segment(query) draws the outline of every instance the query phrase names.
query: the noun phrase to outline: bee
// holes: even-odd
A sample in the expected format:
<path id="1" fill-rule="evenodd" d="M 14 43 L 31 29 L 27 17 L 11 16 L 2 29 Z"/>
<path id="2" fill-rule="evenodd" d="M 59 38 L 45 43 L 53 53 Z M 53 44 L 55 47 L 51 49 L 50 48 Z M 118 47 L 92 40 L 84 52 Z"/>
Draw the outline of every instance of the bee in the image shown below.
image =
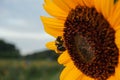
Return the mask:
<path id="1" fill-rule="evenodd" d="M 64 45 L 64 42 L 61 36 L 58 36 L 55 41 L 55 44 L 57 48 L 58 53 L 60 53 L 60 54 L 64 52 L 66 49 Z"/>

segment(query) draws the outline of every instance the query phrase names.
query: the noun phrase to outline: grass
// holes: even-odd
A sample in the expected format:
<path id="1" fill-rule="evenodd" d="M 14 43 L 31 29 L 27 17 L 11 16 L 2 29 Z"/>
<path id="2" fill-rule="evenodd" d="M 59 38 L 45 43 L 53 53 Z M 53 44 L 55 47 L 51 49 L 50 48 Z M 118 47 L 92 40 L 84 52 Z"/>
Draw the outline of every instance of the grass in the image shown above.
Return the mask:
<path id="1" fill-rule="evenodd" d="M 62 69 L 63 68 L 59 65 L 58 64 L 56 61 L 46 60 L 41 60 L 43 61 L 39 60 L 34 61 L 22 60 L 0 60 L 0 80 L 59 80 L 59 76 Z"/>

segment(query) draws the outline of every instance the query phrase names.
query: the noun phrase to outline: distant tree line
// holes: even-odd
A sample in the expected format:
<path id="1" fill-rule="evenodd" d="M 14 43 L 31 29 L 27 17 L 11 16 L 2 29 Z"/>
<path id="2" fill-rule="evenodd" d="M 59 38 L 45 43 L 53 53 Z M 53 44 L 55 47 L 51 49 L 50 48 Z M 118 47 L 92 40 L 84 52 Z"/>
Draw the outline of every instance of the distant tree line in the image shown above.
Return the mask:
<path id="1" fill-rule="evenodd" d="M 21 57 L 19 50 L 12 44 L 6 42 L 2 40 L 0 40 L 0 59 L 14 59 L 12 58 L 16 59 Z"/>
<path id="2" fill-rule="evenodd" d="M 0 40 L 0 59 L 23 59 L 36 60 L 40 60 L 47 59 L 52 60 L 56 60 L 58 56 L 58 54 L 57 54 L 53 51 L 48 50 L 36 52 L 33 53 L 25 56 L 22 56 L 19 50 L 20 49 L 17 49 L 15 45 L 10 43 L 5 42 L 4 40 Z"/>
<path id="3" fill-rule="evenodd" d="M 53 51 L 49 50 L 44 50 L 46 51 L 36 52 L 29 55 L 24 56 L 25 59 L 36 60 L 43 60 L 43 59 L 56 60 L 57 59 L 59 55 L 57 54 Z"/>

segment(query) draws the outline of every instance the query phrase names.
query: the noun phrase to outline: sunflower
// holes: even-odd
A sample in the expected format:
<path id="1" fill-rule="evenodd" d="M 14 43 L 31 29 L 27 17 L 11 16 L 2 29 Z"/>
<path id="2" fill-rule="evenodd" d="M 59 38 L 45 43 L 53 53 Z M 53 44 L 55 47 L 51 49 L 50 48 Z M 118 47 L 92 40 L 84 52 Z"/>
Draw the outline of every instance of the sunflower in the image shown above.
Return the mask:
<path id="1" fill-rule="evenodd" d="M 44 9 L 53 17 L 47 17 L 41 16 L 42 21 L 46 32 L 56 38 L 56 40 L 54 41 L 49 42 L 45 45 L 50 49 L 56 51 L 56 53 L 60 53 L 58 60 L 59 63 L 64 65 L 65 67 L 60 76 L 60 80 L 120 80 L 120 54 L 119 56 L 120 50 L 120 9 L 120 0 L 119 0 L 115 3 L 114 4 L 114 0 L 45 0 Z"/>

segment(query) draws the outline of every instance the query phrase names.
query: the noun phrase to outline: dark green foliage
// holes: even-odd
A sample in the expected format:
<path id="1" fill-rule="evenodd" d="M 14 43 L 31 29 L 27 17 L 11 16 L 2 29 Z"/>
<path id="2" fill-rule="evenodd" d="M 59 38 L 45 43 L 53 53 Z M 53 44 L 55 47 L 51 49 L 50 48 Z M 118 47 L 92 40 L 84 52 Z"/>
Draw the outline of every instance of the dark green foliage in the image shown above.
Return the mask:
<path id="1" fill-rule="evenodd" d="M 11 59 L 15 58 L 13 59 L 21 57 L 20 54 L 19 50 L 12 44 L 8 43 L 4 42 L 6 41 L 0 40 L 0 59 L 4 59 L 2 58 L 7 59 Z"/>
<path id="2" fill-rule="evenodd" d="M 36 60 L 37 58 L 37 60 L 40 59 L 38 60 L 45 59 L 56 60 L 59 55 L 54 52 L 55 51 L 45 50 L 47 51 L 37 52 L 30 55 L 28 55 L 23 58 L 28 59 Z"/>
<path id="3" fill-rule="evenodd" d="M 21 56 L 19 51 L 16 47 L 16 46 L 10 43 L 6 43 L 5 41 L 1 40 L 0 41 L 0 59 L 18 59 L 22 58 L 20 59 L 24 58 L 22 59 L 36 60 L 40 60 L 47 59 L 52 60 L 56 60 L 58 56 L 58 54 L 57 54 L 53 51 L 48 50 L 36 52 L 25 56 Z"/>
<path id="4" fill-rule="evenodd" d="M 30 61 L 30 64 L 28 65 L 24 63 L 24 60 L 0 60 L 0 80 L 59 80 L 59 76 L 61 71 L 63 68 L 62 66 L 58 65 L 59 64 L 55 61 L 48 61 L 46 60 L 47 61 L 43 60 L 45 61 L 38 60 L 40 61 L 35 60 L 37 61 Z"/>

